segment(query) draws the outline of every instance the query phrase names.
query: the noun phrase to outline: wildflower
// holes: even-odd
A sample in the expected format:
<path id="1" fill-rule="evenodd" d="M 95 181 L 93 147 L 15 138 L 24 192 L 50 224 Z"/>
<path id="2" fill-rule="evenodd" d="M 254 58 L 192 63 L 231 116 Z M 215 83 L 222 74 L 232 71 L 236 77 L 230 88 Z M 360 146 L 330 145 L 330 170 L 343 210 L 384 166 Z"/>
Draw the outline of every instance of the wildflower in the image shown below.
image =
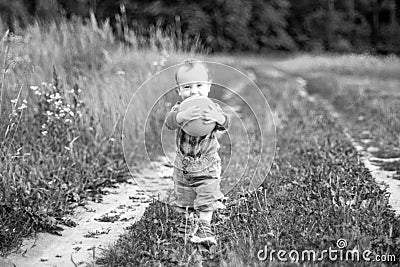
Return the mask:
<path id="1" fill-rule="evenodd" d="M 162 55 L 166 58 L 170 57 L 169 56 L 168 52 L 166 51 L 168 50 L 163 49 L 161 52 Z"/>
<path id="2" fill-rule="evenodd" d="M 46 124 L 42 124 L 41 128 L 45 129 L 46 128 Z"/>
<path id="3" fill-rule="evenodd" d="M 27 104 L 27 100 L 25 98 L 23 101 L 24 104 Z"/>
<path id="4" fill-rule="evenodd" d="M 27 104 L 26 106 L 24 103 L 19 107 L 16 109 L 21 110 L 22 110 L 26 108 L 27 108 Z"/>
<path id="5" fill-rule="evenodd" d="M 36 93 L 35 94 L 40 96 L 41 94 L 42 93 L 38 90 L 34 92 Z"/>
<path id="6" fill-rule="evenodd" d="M 12 101 L 11 99 L 11 103 L 16 104 L 18 100 L 17 99 L 13 99 Z"/>
<path id="7" fill-rule="evenodd" d="M 125 74 L 125 72 L 121 70 L 119 70 L 118 72 L 117 70 L 117 75 L 124 76 Z"/>
<path id="8" fill-rule="evenodd" d="M 61 97 L 59 93 L 55 93 L 57 94 L 51 94 L 50 97 L 52 99 L 60 99 Z"/>
<path id="9" fill-rule="evenodd" d="M 34 91 L 36 91 L 38 88 L 38 86 L 30 86 L 30 89 Z"/>
<path id="10" fill-rule="evenodd" d="M 167 60 L 165 57 L 162 57 L 160 60 L 159 64 L 160 66 L 164 66 Z"/>
<path id="11" fill-rule="evenodd" d="M 69 115 L 73 117 L 74 115 L 75 114 L 71 111 L 70 110 Z"/>
<path id="12" fill-rule="evenodd" d="M 48 132 L 47 131 L 43 131 L 40 133 L 44 136 L 46 136 Z"/>
<path id="13" fill-rule="evenodd" d="M 67 118 L 65 121 L 67 123 L 71 123 L 72 121 L 71 120 Z"/>
<path id="14" fill-rule="evenodd" d="M 50 111 L 46 111 L 46 115 L 48 116 L 52 116 L 53 114 L 54 113 Z"/>

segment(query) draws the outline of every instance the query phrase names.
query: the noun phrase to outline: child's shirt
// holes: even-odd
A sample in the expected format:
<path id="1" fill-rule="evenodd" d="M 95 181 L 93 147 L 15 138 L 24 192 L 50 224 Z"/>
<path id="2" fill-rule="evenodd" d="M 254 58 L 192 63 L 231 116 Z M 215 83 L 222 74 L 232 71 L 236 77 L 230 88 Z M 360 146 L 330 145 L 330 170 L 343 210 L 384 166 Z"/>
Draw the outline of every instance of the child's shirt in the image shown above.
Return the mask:
<path id="1" fill-rule="evenodd" d="M 179 110 L 179 106 L 182 102 L 177 102 L 172 108 L 170 112 L 167 115 L 166 121 L 166 125 L 168 129 L 173 130 L 178 129 L 176 136 L 176 143 L 177 147 L 181 153 L 185 156 L 190 156 L 196 158 L 201 156 L 214 155 L 218 150 L 220 146 L 217 139 L 216 131 L 223 131 L 229 129 L 229 119 L 227 115 L 223 112 L 221 108 L 218 104 L 214 103 L 218 110 L 224 115 L 225 119 L 225 123 L 222 125 L 217 122 L 214 129 L 208 134 L 204 136 L 192 136 L 188 134 L 182 129 L 182 125 L 176 121 L 176 116 Z"/>

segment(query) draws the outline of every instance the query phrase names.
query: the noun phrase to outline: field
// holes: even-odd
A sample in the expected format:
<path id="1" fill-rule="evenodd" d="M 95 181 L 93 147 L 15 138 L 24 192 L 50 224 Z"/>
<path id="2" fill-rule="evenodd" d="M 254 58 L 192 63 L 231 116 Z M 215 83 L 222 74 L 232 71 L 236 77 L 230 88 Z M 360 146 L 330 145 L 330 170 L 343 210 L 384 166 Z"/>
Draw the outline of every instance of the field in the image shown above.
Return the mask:
<path id="1" fill-rule="evenodd" d="M 97 260 L 97 264 L 108 266 L 177 266 L 262 266 L 268 263 L 257 258 L 258 252 L 267 246 L 276 250 L 321 250 L 336 246 L 337 239 L 345 238 L 348 248 L 369 249 L 375 254 L 392 254 L 400 258 L 400 218 L 389 207 L 387 192 L 379 187 L 358 157 L 357 153 L 343 132 L 345 125 L 360 140 L 368 136 L 377 157 L 400 157 L 399 95 L 400 59 L 396 57 L 383 57 L 364 55 L 289 55 L 282 57 L 208 55 L 193 53 L 202 50 L 201 46 L 182 48 L 173 37 L 164 35 L 156 29 L 150 39 L 155 44 L 148 49 L 140 49 L 134 45 L 123 45 L 114 39 L 107 24 L 98 26 L 94 20 L 85 26 L 66 22 L 45 28 L 35 24 L 24 31 L 21 37 L 10 36 L 0 27 L 3 38 L 0 44 L 0 62 L 3 69 L 0 87 L 1 93 L 0 192 L 0 248 L 3 256 L 19 246 L 22 238 L 36 231 L 58 232 L 57 223 L 72 224 L 65 216 L 89 199 L 101 199 L 102 188 L 126 180 L 128 172 L 126 164 L 139 170 L 146 162 L 146 156 L 140 148 L 145 127 L 150 127 L 146 139 L 157 144 L 163 120 L 158 116 L 164 112 L 160 109 L 150 117 L 151 124 L 145 125 L 149 108 L 159 96 L 159 88 L 151 87 L 136 97 L 135 113 L 125 125 L 130 131 L 124 137 L 124 144 L 132 148 L 131 153 L 124 158 L 121 133 L 124 114 L 135 90 L 154 73 L 191 57 L 225 63 L 244 71 L 251 70 L 257 78 L 256 83 L 266 98 L 273 114 L 276 130 L 276 150 L 272 166 L 266 157 L 253 177 L 265 180 L 257 190 L 246 193 L 246 187 L 237 187 L 229 193 L 228 209 L 215 215 L 219 246 L 208 252 L 171 236 L 178 219 L 173 210 L 156 200 L 138 222 Z M 310 102 L 298 95 L 299 75 L 305 79 L 307 93 L 328 100 L 343 118 L 344 126 L 331 116 L 320 101 Z M 270 150 L 274 142 L 259 143 L 256 137 L 251 143 L 248 172 L 254 169 L 257 152 Z M 249 84 L 240 92 L 250 103 L 257 103 Z M 251 110 L 238 101 L 244 117 L 252 117 Z M 233 164 L 239 167 L 244 155 L 239 153 L 233 157 Z M 250 131 L 256 136 L 263 127 L 270 129 L 271 125 L 261 124 Z M 272 75 L 267 70 L 279 69 L 284 75 Z M 265 106 L 253 105 L 254 112 L 265 110 Z M 150 149 L 156 155 L 161 149 L 156 145 Z M 399 170 L 399 163 L 384 167 Z M 171 85 L 170 80 L 158 80 L 160 84 Z M 341 263 L 325 261 L 316 265 Z M 366 266 L 364 261 L 353 266 Z M 368 266 L 381 266 L 371 261 Z M 238 151 L 247 149 L 238 144 Z M 140 41 L 130 32 L 132 40 Z M 175 100 L 171 94 L 166 102 Z M 229 140 L 221 140 L 225 146 Z M 235 175 L 232 170 L 227 176 Z M 269 265 L 282 265 L 276 262 Z"/>

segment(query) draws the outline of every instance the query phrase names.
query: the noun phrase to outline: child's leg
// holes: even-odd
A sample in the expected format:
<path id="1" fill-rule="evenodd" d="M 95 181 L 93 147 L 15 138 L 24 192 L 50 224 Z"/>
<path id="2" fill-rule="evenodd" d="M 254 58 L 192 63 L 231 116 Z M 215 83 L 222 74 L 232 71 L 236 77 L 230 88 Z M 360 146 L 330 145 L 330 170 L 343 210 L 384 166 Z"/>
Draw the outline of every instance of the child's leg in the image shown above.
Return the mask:
<path id="1" fill-rule="evenodd" d="M 198 216 L 200 220 L 209 222 L 210 224 L 211 222 L 213 213 L 212 209 L 211 211 L 196 211 Z"/>

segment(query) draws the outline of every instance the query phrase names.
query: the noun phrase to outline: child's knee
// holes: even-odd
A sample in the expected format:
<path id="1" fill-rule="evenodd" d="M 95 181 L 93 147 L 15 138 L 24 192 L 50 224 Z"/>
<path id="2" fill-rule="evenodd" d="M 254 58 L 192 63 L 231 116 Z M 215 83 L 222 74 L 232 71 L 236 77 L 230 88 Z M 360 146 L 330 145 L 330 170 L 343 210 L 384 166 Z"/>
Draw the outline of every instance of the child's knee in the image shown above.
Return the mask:
<path id="1" fill-rule="evenodd" d="M 172 206 L 172 208 L 175 212 L 180 213 L 194 212 L 194 208 L 190 207 L 186 207 Z"/>

